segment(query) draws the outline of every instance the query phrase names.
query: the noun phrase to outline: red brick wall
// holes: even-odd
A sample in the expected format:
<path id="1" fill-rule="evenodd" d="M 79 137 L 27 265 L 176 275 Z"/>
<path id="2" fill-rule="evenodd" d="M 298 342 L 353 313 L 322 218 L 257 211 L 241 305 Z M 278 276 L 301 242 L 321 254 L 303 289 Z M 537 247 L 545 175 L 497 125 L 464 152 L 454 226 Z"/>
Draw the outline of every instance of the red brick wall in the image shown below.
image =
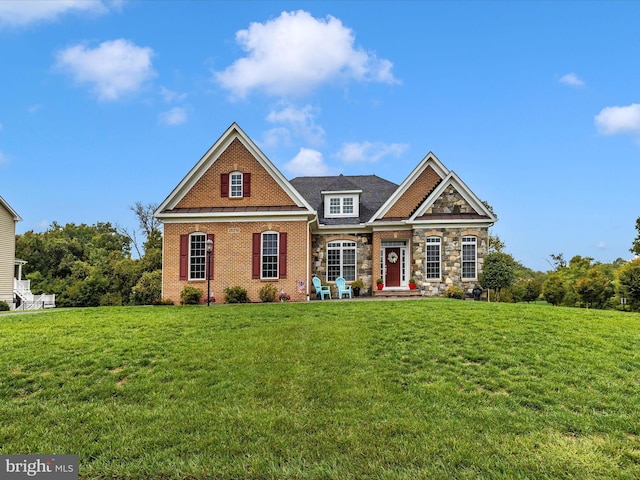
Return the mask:
<path id="1" fill-rule="evenodd" d="M 270 206 L 288 206 L 296 204 L 289 196 L 244 146 L 241 141 L 236 138 L 180 201 L 177 205 L 178 208 L 191 208 L 215 206 L 219 207 Z M 251 172 L 251 197 L 235 198 L 221 197 L 220 179 L 222 173 L 229 173 L 233 171 Z"/>
<path id="2" fill-rule="evenodd" d="M 409 187 L 404 194 L 390 209 L 385 215 L 385 218 L 396 217 L 407 218 L 415 208 L 424 200 L 426 195 L 430 192 L 441 179 L 441 178 L 431 166 L 428 166 L 420 175 Z"/>
<path id="3" fill-rule="evenodd" d="M 189 281 L 181 281 L 179 277 L 180 235 L 198 232 L 215 234 L 213 258 L 214 273 L 210 283 L 217 302 L 224 302 L 224 287 L 239 286 L 247 290 L 250 301 L 260 302 L 258 293 L 264 284 L 273 283 L 279 291 L 282 287 L 290 295 L 292 301 L 302 301 L 306 299 L 305 293 L 297 293 L 297 281 L 310 282 L 306 277 L 307 267 L 307 225 L 305 221 L 262 221 L 260 222 L 187 223 L 165 223 L 164 229 L 163 288 L 163 298 L 172 300 L 178 305 L 183 287 L 188 284 L 200 288 L 206 298 L 207 280 Z M 287 265 L 287 278 L 274 280 L 252 280 L 252 234 L 267 231 L 288 232 Z"/>

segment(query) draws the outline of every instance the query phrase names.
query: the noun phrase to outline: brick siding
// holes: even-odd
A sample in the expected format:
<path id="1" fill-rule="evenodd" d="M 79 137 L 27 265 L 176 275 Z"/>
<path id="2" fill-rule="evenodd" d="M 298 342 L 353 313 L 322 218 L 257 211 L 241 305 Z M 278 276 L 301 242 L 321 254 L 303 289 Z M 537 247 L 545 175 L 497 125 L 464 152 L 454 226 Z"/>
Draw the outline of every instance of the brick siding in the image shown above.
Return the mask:
<path id="1" fill-rule="evenodd" d="M 389 210 L 385 215 L 385 218 L 406 218 L 425 200 L 425 196 L 441 181 L 441 178 L 435 170 L 429 165 L 410 186 L 403 195 Z"/>
<path id="2" fill-rule="evenodd" d="M 228 287 L 239 286 L 247 290 L 250 301 L 259 302 L 259 291 L 265 283 L 273 283 L 279 291 L 283 289 L 290 295 L 292 301 L 302 301 L 306 299 L 306 293 L 297 291 L 299 281 L 310 282 L 306 277 L 307 265 L 306 232 L 307 226 L 305 221 L 262 221 L 258 222 L 166 223 L 164 227 L 163 288 L 163 298 L 173 300 L 177 305 L 180 300 L 180 294 L 185 285 L 191 285 L 201 289 L 206 300 L 207 280 L 179 281 L 180 235 L 198 232 L 215 235 L 213 258 L 213 277 L 211 281 L 211 290 L 215 296 L 217 302 L 224 302 L 224 289 Z M 260 233 L 266 231 L 288 232 L 287 265 L 287 279 L 264 280 L 252 279 L 252 233 Z"/>
<path id="3" fill-rule="evenodd" d="M 193 208 L 213 206 L 220 207 L 273 206 L 286 206 L 296 204 L 267 171 L 251 154 L 240 140 L 236 138 L 201 177 L 196 183 L 185 195 L 175 207 L 180 208 Z M 220 179 L 221 173 L 229 173 L 233 171 L 247 172 L 251 173 L 251 197 L 235 198 L 221 197 Z"/>

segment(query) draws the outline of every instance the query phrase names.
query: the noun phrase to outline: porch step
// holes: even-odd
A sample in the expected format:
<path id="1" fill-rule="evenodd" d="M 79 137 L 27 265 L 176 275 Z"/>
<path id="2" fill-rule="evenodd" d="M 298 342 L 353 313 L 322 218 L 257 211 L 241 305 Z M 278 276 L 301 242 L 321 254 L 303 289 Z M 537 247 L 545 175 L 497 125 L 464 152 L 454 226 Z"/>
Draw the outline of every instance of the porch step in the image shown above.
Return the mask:
<path id="1" fill-rule="evenodd" d="M 401 298 L 410 297 L 421 297 L 422 295 L 421 291 L 416 289 L 417 290 L 410 290 L 404 289 L 400 290 L 393 290 L 387 289 L 385 290 L 373 290 L 373 297 L 380 298 L 386 298 L 403 297 Z"/>

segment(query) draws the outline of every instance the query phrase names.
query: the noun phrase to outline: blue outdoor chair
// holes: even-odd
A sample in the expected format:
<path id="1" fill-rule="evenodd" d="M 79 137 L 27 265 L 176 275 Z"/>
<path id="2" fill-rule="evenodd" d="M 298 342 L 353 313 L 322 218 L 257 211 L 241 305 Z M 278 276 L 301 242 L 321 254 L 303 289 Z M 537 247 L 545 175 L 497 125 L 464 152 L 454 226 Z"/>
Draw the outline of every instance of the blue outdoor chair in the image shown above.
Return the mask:
<path id="1" fill-rule="evenodd" d="M 330 286 L 323 286 L 320 279 L 317 277 L 313 277 L 312 279 L 313 283 L 316 293 L 316 297 L 320 296 L 323 301 L 326 295 L 328 295 L 330 300 L 332 298 L 331 295 L 331 290 Z"/>
<path id="2" fill-rule="evenodd" d="M 338 277 L 335 281 L 338 293 L 339 300 L 340 299 L 342 299 L 343 295 L 348 295 L 350 299 L 351 297 L 352 299 L 352 291 L 351 286 L 346 284 L 346 280 L 342 277 Z"/>

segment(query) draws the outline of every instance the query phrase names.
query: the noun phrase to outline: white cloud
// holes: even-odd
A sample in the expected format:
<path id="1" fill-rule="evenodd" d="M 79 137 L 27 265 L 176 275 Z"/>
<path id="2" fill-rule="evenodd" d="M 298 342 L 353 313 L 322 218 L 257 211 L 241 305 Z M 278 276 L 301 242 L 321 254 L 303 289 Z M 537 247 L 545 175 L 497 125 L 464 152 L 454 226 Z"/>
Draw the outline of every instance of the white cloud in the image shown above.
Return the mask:
<path id="1" fill-rule="evenodd" d="M 272 95 L 285 97 L 305 94 L 321 84 L 341 78 L 389 83 L 398 83 L 391 72 L 392 63 L 354 46 L 355 37 L 351 29 L 345 27 L 339 19 L 328 15 L 325 19 L 316 19 L 307 12 L 301 10 L 294 12 L 284 12 L 278 17 L 263 23 L 251 23 L 248 29 L 236 32 L 236 42 L 248 53 L 223 71 L 215 73 L 215 79 L 222 87 L 231 91 L 234 96 L 243 98 L 256 89 Z"/>
<path id="2" fill-rule="evenodd" d="M 97 15 L 108 13 L 109 9 L 104 1 L 98 0 L 2 0 L 0 3 L 0 25 L 22 26 L 41 21 L 52 21 L 65 14 L 71 12 L 82 12 Z M 114 2 L 118 4 L 122 2 Z"/>
<path id="3" fill-rule="evenodd" d="M 603 108 L 599 114 L 595 116 L 595 123 L 600 134 L 604 135 L 627 134 L 635 136 L 640 136 L 640 104 L 633 104 L 626 106 L 616 106 Z"/>
<path id="4" fill-rule="evenodd" d="M 597 246 L 598 249 L 603 250 L 607 249 L 607 245 L 606 242 L 602 241 L 598 243 Z"/>
<path id="5" fill-rule="evenodd" d="M 165 102 L 169 103 L 181 101 L 187 97 L 187 93 L 178 93 L 170 90 L 163 86 L 161 86 L 161 94 Z"/>
<path id="6" fill-rule="evenodd" d="M 0 165 L 5 164 L 3 163 L 8 163 L 8 159 L 5 154 L 1 151 L 0 152 Z"/>
<path id="7" fill-rule="evenodd" d="M 314 150 L 301 147 L 299 153 L 289 162 L 284 165 L 284 169 L 294 176 L 321 176 L 330 174 L 330 170 L 325 163 L 321 152 Z"/>
<path id="8" fill-rule="evenodd" d="M 272 111 L 268 114 L 267 119 L 268 123 L 286 125 L 274 128 L 267 132 L 266 137 L 273 147 L 282 141 L 289 142 L 292 135 L 313 145 L 319 145 L 324 142 L 325 132 L 323 128 L 315 124 L 315 116 L 312 111 L 313 107 L 309 105 L 299 108 L 292 105 L 288 105 L 278 111 Z"/>
<path id="9" fill-rule="evenodd" d="M 169 126 L 174 126 L 179 125 L 185 123 L 187 119 L 187 115 L 184 109 L 179 107 L 175 107 L 168 111 L 164 112 L 159 115 L 159 119 L 160 123 Z"/>
<path id="10" fill-rule="evenodd" d="M 380 142 L 366 142 L 355 142 L 345 143 L 336 155 L 338 159 L 346 163 L 368 162 L 372 163 L 378 161 L 382 158 L 388 156 L 398 157 L 408 148 L 408 144 L 398 144 L 400 143 L 387 144 Z"/>
<path id="11" fill-rule="evenodd" d="M 559 82 L 566 85 L 574 87 L 581 87 L 585 85 L 585 82 L 581 79 L 574 73 L 568 73 L 559 78 Z"/>
<path id="12" fill-rule="evenodd" d="M 57 54 L 57 67 L 70 73 L 76 82 L 83 84 L 93 84 L 95 92 L 100 100 L 115 100 L 126 94 L 134 92 L 140 88 L 145 81 L 155 76 L 151 61 L 154 51 L 148 47 L 140 47 L 125 39 L 118 39 L 101 43 L 98 47 L 93 49 L 80 45 L 71 46 Z"/>

